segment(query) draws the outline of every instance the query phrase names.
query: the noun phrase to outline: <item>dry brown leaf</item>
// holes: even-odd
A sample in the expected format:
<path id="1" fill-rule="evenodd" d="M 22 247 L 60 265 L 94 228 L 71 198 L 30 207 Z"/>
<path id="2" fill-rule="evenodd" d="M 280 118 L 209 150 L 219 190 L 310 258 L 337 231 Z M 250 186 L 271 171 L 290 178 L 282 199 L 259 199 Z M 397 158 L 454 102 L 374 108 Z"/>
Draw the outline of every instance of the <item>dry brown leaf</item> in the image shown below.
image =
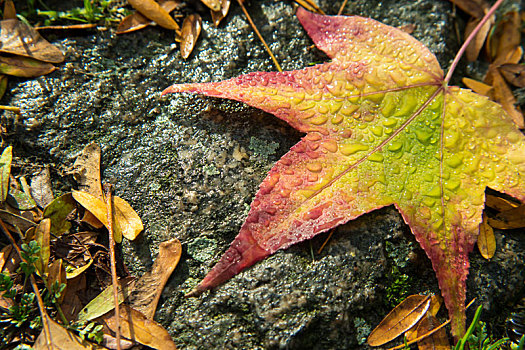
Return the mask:
<path id="1" fill-rule="evenodd" d="M 49 268 L 49 272 L 47 280 L 47 286 L 50 291 L 51 287 L 54 283 L 62 284 L 66 284 L 66 288 L 60 295 L 58 301 L 59 305 L 63 300 L 65 296 L 67 288 L 66 272 L 64 264 L 62 259 L 55 259 Z"/>
<path id="2" fill-rule="evenodd" d="M 181 41 L 180 45 L 181 55 L 183 59 L 187 59 L 193 50 L 201 31 L 202 23 L 201 17 L 197 14 L 191 14 L 186 17 L 183 22 L 181 34 Z"/>
<path id="3" fill-rule="evenodd" d="M 432 315 L 432 316 L 436 316 L 440 309 L 443 301 L 443 298 L 439 295 L 435 295 L 435 294 L 431 296 L 429 310 L 428 308 L 428 313 Z"/>
<path id="4" fill-rule="evenodd" d="M 211 10 L 211 14 L 212 20 L 215 26 L 218 27 L 220 23 L 227 15 L 229 11 L 230 4 L 230 0 L 222 0 L 220 10 L 217 11 Z"/>
<path id="5" fill-rule="evenodd" d="M 419 350 L 450 350 L 451 348 L 445 328 L 442 328 L 417 342 Z M 431 331 L 435 328 L 439 326 L 438 320 L 432 315 L 427 313 L 422 319 L 419 323 L 417 330 L 417 336 L 419 337 L 423 336 Z"/>
<path id="6" fill-rule="evenodd" d="M 16 11 L 15 6 L 12 0 L 6 0 L 4 4 L 3 19 L 5 20 L 12 19 L 16 19 Z"/>
<path id="7" fill-rule="evenodd" d="M 31 185 L 30 192 L 32 197 L 40 208 L 44 208 L 53 201 L 54 197 L 51 186 L 50 171 L 48 167 L 46 167 L 39 173 L 31 178 Z"/>
<path id="8" fill-rule="evenodd" d="M 69 174 L 73 175 L 79 186 L 79 190 L 89 193 L 100 199 L 103 199 L 103 194 L 102 190 L 100 169 L 101 157 L 101 150 L 99 145 L 94 142 L 92 142 L 83 149 L 81 153 L 77 158 Z"/>
<path id="9" fill-rule="evenodd" d="M 521 228 L 525 227 L 525 203 L 515 208 L 503 211 L 497 215 L 493 218 L 489 218 L 488 222 L 490 226 L 494 228 L 501 229 L 512 229 Z"/>
<path id="10" fill-rule="evenodd" d="M 56 67 L 49 63 L 42 62 L 38 60 L 33 59 L 21 56 L 16 56 L 8 57 L 0 56 L 0 73 L 3 74 L 15 76 L 17 77 L 32 78 L 48 74 L 54 71 Z"/>
<path id="11" fill-rule="evenodd" d="M 122 34 L 131 32 L 139 30 L 153 23 L 152 21 L 137 11 L 132 14 L 127 16 L 122 20 L 117 29 L 116 34 Z M 163 1 L 159 1 L 159 5 L 165 10 L 169 13 L 175 9 L 180 5 L 180 1 L 167 0 Z"/>
<path id="12" fill-rule="evenodd" d="M 486 197 L 485 202 L 485 206 L 494 209 L 498 211 L 503 211 L 515 208 L 519 206 L 520 204 L 500 197 L 488 194 Z"/>
<path id="13" fill-rule="evenodd" d="M 489 33 L 491 28 L 495 21 L 495 17 L 493 14 L 485 23 L 477 33 L 471 43 L 467 46 L 465 54 L 467 60 L 471 62 L 476 61 L 482 48 Z M 465 31 L 464 37 L 467 38 L 472 32 L 476 26 L 480 23 L 481 19 L 479 18 L 471 18 L 467 24 Z"/>
<path id="14" fill-rule="evenodd" d="M 494 256 L 496 248 L 496 242 L 494 234 L 492 227 L 488 223 L 486 215 L 484 213 L 482 222 L 479 227 L 479 233 L 477 243 L 478 248 L 482 256 L 486 259 L 490 259 Z"/>
<path id="15" fill-rule="evenodd" d="M 160 243 L 159 253 L 153 265 L 152 269 L 139 278 L 129 299 L 131 307 L 144 314 L 147 319 L 153 319 L 162 291 L 165 285 L 180 259 L 182 248 L 180 241 L 177 238 Z"/>
<path id="16" fill-rule="evenodd" d="M 410 23 L 411 24 L 406 24 L 398 27 L 398 29 L 399 29 L 408 34 L 412 34 L 416 28 L 416 24 Z"/>
<path id="17" fill-rule="evenodd" d="M 475 92 L 481 95 L 489 97 L 493 88 L 492 86 L 479 81 L 468 78 L 462 78 L 462 82 L 469 88 Z"/>
<path id="18" fill-rule="evenodd" d="M 203 3 L 212 10 L 215 11 L 219 11 L 221 8 L 221 0 L 201 0 L 202 4 Z"/>
<path id="19" fill-rule="evenodd" d="M 2 98 L 5 93 L 7 89 L 7 84 L 8 80 L 6 75 L 0 75 L 0 99 Z"/>
<path id="20" fill-rule="evenodd" d="M 43 216 L 51 219 L 51 231 L 56 235 L 60 235 L 66 232 L 68 232 L 71 227 L 71 223 L 65 219 L 76 209 L 76 203 L 73 198 L 71 193 L 67 193 L 55 199 L 45 207 L 43 212 Z"/>
<path id="21" fill-rule="evenodd" d="M 161 26 L 167 29 L 174 30 L 180 33 L 180 28 L 179 26 L 166 10 L 161 7 L 158 3 L 153 0 L 128 0 L 129 4 L 143 15 L 156 23 Z"/>
<path id="22" fill-rule="evenodd" d="M 519 108 L 515 106 L 517 101 L 508 85 L 505 82 L 499 71 L 492 63 L 489 67 L 489 71 L 485 80 L 485 82 L 490 83 L 493 87 L 491 95 L 491 99 L 501 104 L 503 108 L 509 115 L 516 125 L 521 129 L 525 128 L 524 118 L 522 113 Z"/>
<path id="23" fill-rule="evenodd" d="M 52 339 L 52 344 L 48 344 L 46 338 L 44 330 L 43 329 L 33 346 L 33 350 L 81 350 L 88 349 L 92 350 L 99 349 L 104 349 L 104 348 L 95 344 L 82 340 L 79 336 L 63 327 L 57 323 L 48 316 L 44 315 L 45 319 L 44 322 L 47 321 L 49 325 L 50 333 L 51 333 L 49 338 Z"/>
<path id="24" fill-rule="evenodd" d="M 35 229 L 35 236 L 34 238 L 38 243 L 40 247 L 40 250 L 38 254 L 38 260 L 35 261 L 35 266 L 39 274 L 39 275 L 43 277 L 47 275 L 49 269 L 50 247 L 50 234 L 51 222 L 49 218 L 46 218 L 39 223 Z"/>
<path id="25" fill-rule="evenodd" d="M 119 321 L 121 334 L 125 337 L 139 343 L 155 349 L 169 350 L 176 349 L 175 343 L 174 343 L 166 329 L 156 322 L 148 319 L 141 313 L 122 303 L 120 310 L 120 317 Z M 110 329 L 114 332 L 117 324 L 113 310 L 101 318 Z"/>
<path id="26" fill-rule="evenodd" d="M 482 18 L 485 14 L 485 10 L 488 10 L 490 6 L 483 0 L 449 0 L 453 3 L 466 13 L 475 18 Z"/>
<path id="27" fill-rule="evenodd" d="M 59 49 L 40 36 L 38 32 L 31 27 L 15 19 L 6 20 L 0 21 L 0 41 L 2 44 L 0 52 L 24 56 L 51 63 L 59 63 L 63 62 L 65 57 Z"/>
<path id="28" fill-rule="evenodd" d="M 65 316 L 68 321 L 76 320 L 78 314 L 82 308 L 82 304 L 78 294 L 85 292 L 86 288 L 86 279 L 85 275 L 81 275 L 76 278 L 68 281 L 68 285 L 65 291 L 63 300 L 61 306 L 63 312 Z"/>
<path id="29" fill-rule="evenodd" d="M 492 34 L 489 41 L 490 45 L 489 50 L 490 55 L 493 59 L 493 63 L 498 66 L 502 64 L 507 63 L 506 60 L 510 52 L 513 52 L 516 48 L 520 46 L 521 39 L 521 35 L 520 31 L 521 23 L 518 12 L 507 12 Z"/>
<path id="30" fill-rule="evenodd" d="M 525 87 L 525 65 L 521 64 L 505 64 L 498 67 L 501 73 L 507 82 L 517 87 Z"/>
<path id="31" fill-rule="evenodd" d="M 428 310 L 430 303 L 430 296 L 416 295 L 411 295 L 393 309 L 372 332 L 367 339 L 367 343 L 371 346 L 380 346 L 392 340 L 402 334 L 415 325 Z"/>

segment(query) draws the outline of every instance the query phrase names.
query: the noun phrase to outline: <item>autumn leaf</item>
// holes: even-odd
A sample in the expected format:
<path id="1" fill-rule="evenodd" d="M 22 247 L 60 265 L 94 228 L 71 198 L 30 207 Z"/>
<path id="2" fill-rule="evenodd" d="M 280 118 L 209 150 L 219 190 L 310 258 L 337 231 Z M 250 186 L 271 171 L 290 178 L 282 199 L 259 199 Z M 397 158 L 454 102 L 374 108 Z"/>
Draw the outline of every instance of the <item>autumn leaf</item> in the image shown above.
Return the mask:
<path id="1" fill-rule="evenodd" d="M 291 72 L 252 73 L 222 82 L 174 85 L 162 92 L 191 92 L 237 100 L 271 113 L 307 135 L 274 165 L 255 196 L 249 214 L 238 235 L 221 259 L 190 295 L 197 295 L 224 282 L 245 268 L 281 249 L 314 236 L 371 211 L 389 205 L 396 207 L 431 260 L 450 316 L 454 336 L 463 335 L 465 327 L 465 299 L 468 256 L 477 239 L 483 211 L 486 186 L 525 201 L 525 138 L 501 106 L 468 90 L 448 85 L 453 69 L 445 78 L 434 54 L 408 34 L 368 18 L 315 15 L 299 7 L 296 15 L 317 46 L 333 60 L 329 62 Z"/>

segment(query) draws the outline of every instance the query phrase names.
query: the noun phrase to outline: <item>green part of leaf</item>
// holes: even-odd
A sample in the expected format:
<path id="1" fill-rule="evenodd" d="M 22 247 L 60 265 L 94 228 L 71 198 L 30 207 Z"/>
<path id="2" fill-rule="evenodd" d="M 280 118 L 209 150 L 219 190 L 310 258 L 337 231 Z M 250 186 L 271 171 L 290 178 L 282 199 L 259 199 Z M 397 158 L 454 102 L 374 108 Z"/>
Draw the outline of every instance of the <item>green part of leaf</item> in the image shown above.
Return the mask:
<path id="1" fill-rule="evenodd" d="M 51 232 L 58 236 L 64 233 L 69 231 L 71 227 L 71 223 L 65 219 L 76 209 L 76 203 L 73 198 L 71 193 L 67 193 L 56 198 L 44 208 L 43 217 L 51 219 Z"/>
<path id="2" fill-rule="evenodd" d="M 5 148 L 0 158 L 0 177 L 1 189 L 0 198 L 2 202 L 5 202 L 6 200 L 9 187 L 9 180 L 11 168 L 12 156 L 12 146 L 7 146 L 9 147 Z"/>
<path id="3" fill-rule="evenodd" d="M 22 191 L 13 189 L 10 189 L 9 193 L 6 199 L 8 204 L 17 209 L 23 211 L 30 210 L 36 207 L 37 205 L 33 198 Z"/>

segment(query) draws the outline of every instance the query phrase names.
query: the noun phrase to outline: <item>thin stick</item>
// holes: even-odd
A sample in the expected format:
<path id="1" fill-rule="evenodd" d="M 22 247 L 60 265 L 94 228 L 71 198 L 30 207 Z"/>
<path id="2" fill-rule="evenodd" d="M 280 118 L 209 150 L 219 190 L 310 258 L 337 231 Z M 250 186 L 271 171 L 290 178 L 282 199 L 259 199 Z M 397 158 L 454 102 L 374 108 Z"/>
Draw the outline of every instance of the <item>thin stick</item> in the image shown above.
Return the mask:
<path id="1" fill-rule="evenodd" d="M 306 8 L 309 6 L 316 11 L 313 12 L 316 12 L 320 14 L 325 15 L 325 12 L 311 0 L 295 0 L 298 4 Z M 309 5 L 308 6 L 304 6 L 307 5 Z"/>
<path id="2" fill-rule="evenodd" d="M 465 52 L 467 48 L 470 43 L 474 38 L 479 31 L 494 13 L 504 0 L 498 0 L 489 10 L 475 28 L 470 34 L 465 41 L 456 55 L 450 67 L 444 80 L 444 84 L 448 84 L 461 58 Z"/>
<path id="3" fill-rule="evenodd" d="M 55 348 L 52 342 L 50 328 L 47 314 L 45 310 L 45 306 L 34 277 L 32 273 L 29 277 L 30 277 L 30 281 L 36 297 L 39 308 L 41 314 L 45 337 L 47 343 L 50 347 L 51 350 Z M 21 260 L 25 260 L 22 257 L 21 251 L 13 237 L 7 228 L 4 222 L 0 218 L 0 225 L 4 233 L 8 238 L 12 245 L 15 249 Z"/>
<path id="4" fill-rule="evenodd" d="M 329 233 L 328 237 L 326 239 L 322 245 L 319 249 L 317 253 L 318 254 L 320 254 L 328 242 L 331 238 L 333 234 L 335 231 L 335 229 L 332 229 Z"/>
<path id="5" fill-rule="evenodd" d="M 113 210 L 112 189 L 112 185 L 108 183 L 104 184 L 104 190 L 106 202 L 106 208 L 109 236 L 110 260 L 111 271 L 113 291 L 115 311 L 116 330 L 116 334 L 117 350 L 121 350 L 121 342 L 120 319 L 120 314 L 118 296 L 118 286 L 116 268 L 115 254 L 115 250 L 114 245 L 115 245 L 113 229 Z"/>
<path id="6" fill-rule="evenodd" d="M 405 343 L 395 347 L 390 348 L 387 350 L 396 350 L 404 348 L 406 345 L 410 345 L 415 343 L 431 335 L 448 324 L 449 324 L 451 320 L 450 319 L 448 320 L 439 326 L 426 333 L 419 337 L 405 344 Z"/>
<path id="7" fill-rule="evenodd" d="M 338 12 L 338 15 L 341 15 L 346 5 L 348 0 L 344 0 Z"/>
<path id="8" fill-rule="evenodd" d="M 241 7 L 243 11 L 254 31 L 259 38 L 262 43 L 269 54 L 274 63 L 274 64 L 279 72 L 283 72 L 277 60 L 273 54 L 271 50 L 258 30 L 255 25 L 245 7 L 242 2 L 242 0 L 237 0 L 238 3 Z"/>
<path id="9" fill-rule="evenodd" d="M 19 107 L 12 106 L 8 106 L 0 105 L 0 110 L 3 110 L 12 111 L 18 114 L 22 113 L 21 112 Z"/>

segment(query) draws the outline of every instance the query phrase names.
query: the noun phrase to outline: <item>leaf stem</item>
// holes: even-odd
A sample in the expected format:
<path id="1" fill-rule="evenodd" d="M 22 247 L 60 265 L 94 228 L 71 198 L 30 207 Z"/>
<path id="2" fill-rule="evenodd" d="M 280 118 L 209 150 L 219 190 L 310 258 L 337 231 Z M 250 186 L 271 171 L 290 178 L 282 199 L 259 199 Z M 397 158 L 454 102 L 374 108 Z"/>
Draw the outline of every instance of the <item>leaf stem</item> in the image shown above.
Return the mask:
<path id="1" fill-rule="evenodd" d="M 475 28 L 470 34 L 465 41 L 456 55 L 450 67 L 444 80 L 444 84 L 448 84 L 461 58 L 465 52 L 468 46 L 482 27 L 489 19 L 494 13 L 504 0 L 498 0 L 489 10 Z"/>

